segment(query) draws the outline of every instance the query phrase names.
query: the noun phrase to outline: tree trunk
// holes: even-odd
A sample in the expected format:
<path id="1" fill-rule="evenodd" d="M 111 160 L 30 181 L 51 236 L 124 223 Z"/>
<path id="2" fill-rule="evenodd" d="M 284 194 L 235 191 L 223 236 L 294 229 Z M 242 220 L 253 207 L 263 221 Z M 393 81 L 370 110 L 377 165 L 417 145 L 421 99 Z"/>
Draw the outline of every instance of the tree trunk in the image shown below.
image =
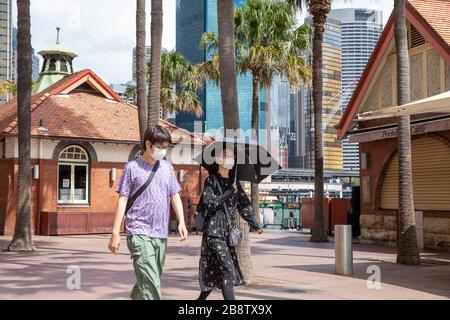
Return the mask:
<path id="1" fill-rule="evenodd" d="M 322 88 L 323 84 L 322 77 L 322 46 L 324 29 L 324 25 L 326 21 L 326 16 L 323 14 L 313 15 L 314 28 L 313 45 L 313 95 L 314 117 L 314 148 L 315 182 L 315 188 L 314 195 L 315 199 L 314 222 L 314 226 L 310 240 L 313 242 L 328 242 L 328 238 L 324 224 L 324 183 L 322 135 Z"/>
<path id="2" fill-rule="evenodd" d="M 145 71 L 146 65 L 145 61 L 146 51 L 146 33 L 145 29 L 146 23 L 146 12 L 145 10 L 146 0 L 137 0 L 136 19 L 136 63 L 137 95 L 133 96 L 136 103 L 136 96 L 137 96 L 137 100 L 139 123 L 139 129 L 141 141 L 143 141 L 145 132 L 147 128 L 148 110 L 147 103 L 146 80 Z"/>
<path id="3" fill-rule="evenodd" d="M 227 130 L 234 129 L 239 129 L 240 125 L 238 108 L 236 74 L 235 47 L 234 32 L 234 0 L 222 0 L 218 2 L 218 27 L 219 49 L 219 66 L 222 109 L 224 123 L 225 135 L 229 136 Z M 236 248 L 236 252 L 242 273 L 247 284 L 253 282 L 253 272 L 249 234 L 249 225 L 239 216 L 236 223 L 238 228 L 243 232 L 243 239 L 241 245 Z"/>
<path id="4" fill-rule="evenodd" d="M 31 174 L 30 145 L 31 123 L 31 102 L 32 80 L 32 62 L 31 58 L 32 54 L 30 26 L 31 28 L 30 15 L 30 0 L 21 0 L 17 1 L 18 17 L 18 95 L 17 99 L 18 113 L 18 147 L 19 153 L 18 166 L 18 179 L 17 198 L 16 219 L 14 235 L 12 240 L 8 247 L 8 251 L 35 251 L 32 239 L 31 216 Z"/>
<path id="5" fill-rule="evenodd" d="M 411 145 L 410 122 L 410 115 L 400 117 L 398 124 L 399 175 L 399 181 L 398 230 L 397 263 L 404 264 L 420 264 L 420 256 L 418 248 L 416 233 L 413 194 L 412 167 L 411 162 Z M 410 101 L 410 82 L 409 59 L 405 13 L 405 0 L 394 0 L 394 6 L 395 28 L 395 40 L 397 52 L 397 77 L 398 99 L 398 105 L 404 105 Z"/>
<path id="6" fill-rule="evenodd" d="M 254 280 L 254 274 L 253 269 L 251 249 L 249 235 L 249 226 L 247 222 L 238 215 L 236 221 L 236 225 L 238 229 L 242 232 L 243 236 L 241 244 L 235 249 L 241 271 L 245 280 L 246 285 L 252 284 Z"/>
<path id="7" fill-rule="evenodd" d="M 224 125 L 225 133 L 227 129 L 238 129 L 240 125 L 239 118 L 237 94 L 236 73 L 234 25 L 234 0 L 222 0 L 218 2 L 218 27 L 219 49 L 219 63 L 220 83 L 222 107 L 222 111 L 224 120 Z"/>
<path id="8" fill-rule="evenodd" d="M 151 73 L 149 85 L 148 118 L 148 125 L 153 124 L 158 124 L 160 116 L 160 103 L 161 81 L 161 65 L 162 43 L 163 21 L 163 17 L 162 0 L 152 0 L 151 5 Z"/>
<path id="9" fill-rule="evenodd" d="M 259 83 L 257 78 L 253 75 L 252 84 L 252 113 L 251 124 L 253 139 L 259 143 L 259 130 L 258 132 L 259 126 Z M 259 199 L 259 187 L 257 183 L 251 183 L 251 201 L 254 212 L 255 212 L 256 220 L 260 223 Z"/>

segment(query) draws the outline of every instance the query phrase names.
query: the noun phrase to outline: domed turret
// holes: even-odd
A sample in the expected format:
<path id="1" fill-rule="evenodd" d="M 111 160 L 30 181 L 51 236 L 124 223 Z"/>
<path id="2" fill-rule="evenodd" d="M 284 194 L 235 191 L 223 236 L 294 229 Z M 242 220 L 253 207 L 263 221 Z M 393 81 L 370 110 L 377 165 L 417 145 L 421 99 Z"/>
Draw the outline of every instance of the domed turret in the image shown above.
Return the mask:
<path id="1" fill-rule="evenodd" d="M 38 82 L 35 88 L 35 93 L 39 92 L 45 89 L 54 83 L 60 80 L 66 76 L 73 73 L 73 59 L 77 57 L 76 54 L 62 47 L 60 43 L 60 29 L 58 26 L 57 31 L 57 36 L 56 45 L 44 50 L 37 53 L 42 56 L 44 60 L 42 68 Z"/>

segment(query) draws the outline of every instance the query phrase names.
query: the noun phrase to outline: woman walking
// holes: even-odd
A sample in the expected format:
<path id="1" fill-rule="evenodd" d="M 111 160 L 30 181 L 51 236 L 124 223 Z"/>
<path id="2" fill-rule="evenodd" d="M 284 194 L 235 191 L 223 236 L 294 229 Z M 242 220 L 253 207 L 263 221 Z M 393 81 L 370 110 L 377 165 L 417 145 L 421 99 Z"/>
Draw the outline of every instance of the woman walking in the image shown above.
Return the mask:
<path id="1" fill-rule="evenodd" d="M 206 179 L 204 188 L 200 202 L 198 212 L 205 217 L 199 267 L 199 280 L 201 292 L 197 300 L 205 300 L 214 289 L 221 289 L 225 300 L 235 300 L 234 286 L 245 284 L 238 262 L 234 247 L 230 240 L 230 236 L 238 213 L 259 235 L 263 231 L 257 222 L 250 201 L 239 183 L 235 180 L 231 170 L 234 166 L 234 150 L 226 149 L 216 155 L 215 164 L 210 167 L 209 175 Z"/>

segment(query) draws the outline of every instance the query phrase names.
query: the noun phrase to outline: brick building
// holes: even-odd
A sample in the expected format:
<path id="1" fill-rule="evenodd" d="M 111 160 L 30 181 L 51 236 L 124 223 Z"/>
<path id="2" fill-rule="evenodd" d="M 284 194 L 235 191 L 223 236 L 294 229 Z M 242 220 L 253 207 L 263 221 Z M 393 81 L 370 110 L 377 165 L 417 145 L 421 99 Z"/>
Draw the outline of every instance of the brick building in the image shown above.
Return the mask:
<path id="1" fill-rule="evenodd" d="M 40 91 L 32 96 L 31 109 L 32 115 L 31 142 L 32 174 L 32 233 L 46 235 L 96 233 L 110 232 L 112 225 L 117 195 L 115 191 L 124 163 L 134 158 L 139 151 L 138 113 L 136 106 L 123 101 L 92 71 L 88 69 L 73 73 L 66 54 L 61 54 L 58 50 L 47 51 L 39 85 Z M 0 106 L 0 235 L 9 235 L 13 233 L 15 222 L 18 164 L 18 152 L 17 103 L 15 99 Z M 161 120 L 160 124 L 168 129 L 177 148 L 172 148 L 167 157 L 174 165 L 179 180 L 182 187 L 181 195 L 186 209 L 188 199 L 197 199 L 205 172 L 192 159 L 206 145 L 202 136 L 194 134 Z M 62 66 L 66 74 L 54 76 Z"/>
<path id="2" fill-rule="evenodd" d="M 395 245 L 397 236 L 398 183 L 397 120 L 392 117 L 364 120 L 363 113 L 383 110 L 397 105 L 396 56 L 394 33 L 395 22 L 391 16 L 356 89 L 342 120 L 338 126 L 338 135 L 341 140 L 348 135 L 351 142 L 358 142 L 360 147 L 361 205 L 361 222 L 362 236 L 365 241 Z M 420 113 L 411 115 L 413 188 L 418 241 L 420 247 L 448 250 L 450 246 L 450 113 Z M 406 4 L 410 66 L 411 101 L 415 101 L 439 94 L 450 90 L 450 2 L 441 0 L 409 0 Z"/>

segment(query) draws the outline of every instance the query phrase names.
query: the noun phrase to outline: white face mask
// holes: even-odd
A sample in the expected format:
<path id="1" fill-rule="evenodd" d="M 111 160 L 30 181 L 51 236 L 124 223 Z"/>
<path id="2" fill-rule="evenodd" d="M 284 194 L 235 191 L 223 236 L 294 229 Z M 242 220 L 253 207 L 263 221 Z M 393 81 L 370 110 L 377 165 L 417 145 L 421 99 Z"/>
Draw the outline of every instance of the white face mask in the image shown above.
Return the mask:
<path id="1" fill-rule="evenodd" d="M 229 170 L 231 170 L 233 168 L 234 164 L 234 159 L 230 157 L 228 157 L 224 159 L 223 158 L 219 158 L 216 160 L 217 164 L 221 165 L 225 168 Z"/>
<path id="2" fill-rule="evenodd" d="M 166 149 L 162 149 L 155 147 L 153 149 L 152 155 L 153 159 L 157 160 L 163 160 L 165 157 L 167 153 L 167 151 Z"/>

